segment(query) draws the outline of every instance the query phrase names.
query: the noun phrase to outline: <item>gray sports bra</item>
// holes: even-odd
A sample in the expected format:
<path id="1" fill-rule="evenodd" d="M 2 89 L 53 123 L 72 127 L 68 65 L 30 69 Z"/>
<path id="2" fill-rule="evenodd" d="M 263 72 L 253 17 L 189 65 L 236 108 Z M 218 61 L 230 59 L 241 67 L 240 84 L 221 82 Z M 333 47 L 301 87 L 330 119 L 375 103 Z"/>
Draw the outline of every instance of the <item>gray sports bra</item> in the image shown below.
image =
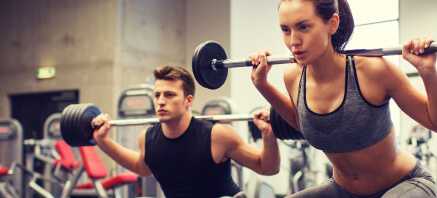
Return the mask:
<path id="1" fill-rule="evenodd" d="M 391 132 L 393 125 L 390 114 L 389 103 L 378 106 L 370 104 L 362 95 L 358 82 L 353 56 L 347 56 L 346 63 L 345 94 L 341 105 L 335 110 L 326 114 L 319 114 L 312 111 L 308 108 L 306 97 L 306 65 L 303 69 L 300 81 L 297 105 L 301 130 L 306 140 L 314 147 L 328 153 L 340 153 L 349 152 L 366 148 L 375 144 L 382 140 Z"/>

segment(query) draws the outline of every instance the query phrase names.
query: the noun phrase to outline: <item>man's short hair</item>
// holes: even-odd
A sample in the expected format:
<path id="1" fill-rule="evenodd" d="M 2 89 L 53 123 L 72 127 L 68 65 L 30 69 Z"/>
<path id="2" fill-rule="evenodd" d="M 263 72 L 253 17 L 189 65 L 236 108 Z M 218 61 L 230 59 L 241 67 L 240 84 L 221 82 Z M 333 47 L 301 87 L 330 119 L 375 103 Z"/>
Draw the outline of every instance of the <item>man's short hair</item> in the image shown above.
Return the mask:
<path id="1" fill-rule="evenodd" d="M 182 80 L 183 84 L 183 89 L 185 97 L 191 94 L 194 98 L 195 91 L 195 87 L 194 80 L 191 74 L 185 69 L 181 67 L 177 66 L 163 66 L 156 68 L 153 73 L 155 80 L 178 80 L 178 79 Z"/>

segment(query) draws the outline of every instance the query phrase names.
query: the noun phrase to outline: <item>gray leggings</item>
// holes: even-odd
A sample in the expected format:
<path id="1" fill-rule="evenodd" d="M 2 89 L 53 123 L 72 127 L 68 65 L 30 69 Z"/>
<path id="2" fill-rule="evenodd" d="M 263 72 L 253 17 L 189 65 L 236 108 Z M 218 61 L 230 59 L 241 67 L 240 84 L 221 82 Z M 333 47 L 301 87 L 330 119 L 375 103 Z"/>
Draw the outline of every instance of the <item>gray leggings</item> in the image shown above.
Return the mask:
<path id="1" fill-rule="evenodd" d="M 422 167 L 419 162 L 418 162 L 413 170 L 403 179 L 396 184 L 389 188 L 381 192 L 372 195 L 366 196 L 359 196 L 352 194 L 341 187 L 335 182 L 333 178 L 319 185 L 296 193 L 286 197 L 289 198 L 347 198 L 412 198 L 418 197 L 416 198 L 436 197 L 436 185 L 434 180 L 428 171 Z"/>

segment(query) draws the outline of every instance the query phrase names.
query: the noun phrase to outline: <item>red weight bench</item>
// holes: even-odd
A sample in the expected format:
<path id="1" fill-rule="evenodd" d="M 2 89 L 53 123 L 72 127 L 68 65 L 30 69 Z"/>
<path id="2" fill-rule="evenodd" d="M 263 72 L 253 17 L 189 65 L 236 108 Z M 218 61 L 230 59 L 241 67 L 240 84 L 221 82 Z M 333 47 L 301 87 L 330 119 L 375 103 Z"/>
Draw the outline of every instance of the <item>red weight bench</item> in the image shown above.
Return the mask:
<path id="1" fill-rule="evenodd" d="M 78 148 L 82 157 L 83 167 L 84 170 L 91 181 L 86 183 L 80 184 L 75 186 L 76 191 L 83 189 L 95 189 L 99 197 L 107 197 L 107 190 L 112 189 L 114 197 L 120 197 L 119 187 L 128 184 L 137 182 L 138 178 L 138 175 L 134 173 L 124 173 L 118 174 L 105 180 L 101 181 L 103 178 L 107 177 L 107 170 L 103 162 L 96 151 L 94 147 L 90 146 L 83 146 Z M 70 192 L 71 194 L 73 189 L 71 189 Z"/>
<path id="2" fill-rule="evenodd" d="M 18 198 L 19 196 L 15 189 L 14 188 L 11 184 L 8 178 L 8 175 L 9 169 L 5 167 L 0 167 L 0 197 L 5 197 Z"/>
<path id="3" fill-rule="evenodd" d="M 71 173 L 81 164 L 81 160 L 76 160 L 76 159 L 73 152 L 68 144 L 63 140 L 58 140 L 55 144 L 55 146 L 56 150 L 60 157 L 60 158 L 55 159 L 53 163 L 54 171 L 54 176 L 57 178 L 61 170 L 65 172 Z"/>
<path id="4" fill-rule="evenodd" d="M 75 168 L 77 168 L 81 163 L 75 159 L 74 155 L 70 147 L 62 140 L 55 141 L 46 139 L 42 140 L 36 140 L 30 139 L 24 141 L 24 145 L 31 145 L 35 146 L 34 151 L 35 157 L 39 159 L 48 164 L 52 164 L 52 175 L 55 179 L 51 177 L 47 177 L 37 172 L 28 169 L 24 166 L 16 162 L 13 162 L 10 169 L 4 168 L 0 168 L 0 193 L 11 193 L 15 192 L 15 190 L 7 179 L 4 175 L 13 175 L 16 168 L 18 168 L 31 178 L 27 185 L 37 193 L 42 196 L 47 198 L 54 197 L 51 193 L 39 184 L 38 185 L 37 180 L 40 180 L 58 184 L 64 188 L 70 184 L 71 180 L 59 177 L 60 171 L 67 172 L 69 179 L 72 174 Z M 41 147 L 49 147 L 54 145 L 59 156 L 55 157 L 51 155 L 45 155 L 41 153 Z M 0 196 L 1 197 L 18 197 L 16 196 L 8 195 Z"/>
<path id="5" fill-rule="evenodd" d="M 35 181 L 40 180 L 46 181 L 57 184 L 63 188 L 63 189 L 72 184 L 71 179 L 73 178 L 75 169 L 79 167 L 82 161 L 77 161 L 70 146 L 63 140 L 56 140 L 44 139 L 42 140 L 29 140 L 25 141 L 25 144 L 35 146 L 34 150 L 35 157 L 52 166 L 51 177 L 46 177 L 39 173 L 27 170 L 19 164 L 14 164 L 15 166 L 20 168 L 29 175 L 31 175 L 31 180 L 27 185 L 39 194 L 47 198 L 52 197 L 56 197 Z M 41 153 L 42 147 L 54 147 L 56 151 L 57 155 L 53 154 L 49 156 Z"/>
<path id="6" fill-rule="evenodd" d="M 4 167 L 0 167 L 0 176 L 2 176 L 7 175 L 8 171 L 8 168 Z"/>

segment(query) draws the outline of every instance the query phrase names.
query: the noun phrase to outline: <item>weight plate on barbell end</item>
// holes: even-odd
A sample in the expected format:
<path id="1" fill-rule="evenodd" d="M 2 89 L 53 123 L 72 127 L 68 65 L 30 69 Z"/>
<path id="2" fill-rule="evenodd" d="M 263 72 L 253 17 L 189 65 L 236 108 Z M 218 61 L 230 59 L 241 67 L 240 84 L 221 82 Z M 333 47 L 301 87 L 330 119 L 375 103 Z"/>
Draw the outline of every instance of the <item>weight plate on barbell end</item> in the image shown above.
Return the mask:
<path id="1" fill-rule="evenodd" d="M 62 124 L 65 126 L 61 128 L 61 134 L 65 142 L 71 146 L 79 146 L 80 144 L 80 140 L 78 136 L 77 135 L 77 127 L 75 122 L 81 106 L 78 104 L 71 104 L 65 108 L 62 114 L 64 117 Z"/>
<path id="2" fill-rule="evenodd" d="M 200 68 L 196 65 L 198 65 L 197 60 L 198 62 L 198 57 L 197 59 L 200 50 L 205 44 L 206 43 L 202 43 L 196 48 L 192 58 L 192 68 L 193 74 L 196 80 L 201 86 L 205 86 L 206 83 L 203 80 L 203 78 L 199 77 L 198 68 Z"/>
<path id="3" fill-rule="evenodd" d="M 278 120 L 280 120 L 281 124 L 282 128 L 281 126 L 282 132 L 284 139 L 295 139 L 294 134 L 293 136 L 293 131 L 290 131 L 290 127 L 291 127 L 283 118 L 278 115 Z"/>
<path id="4" fill-rule="evenodd" d="M 85 111 L 91 104 L 80 104 L 77 106 L 78 110 L 75 116 L 74 125 L 76 128 L 75 130 L 76 134 L 75 134 L 77 142 L 77 146 L 92 146 L 92 145 L 88 143 L 88 137 L 93 134 L 93 130 L 89 131 L 85 131 L 83 130 L 82 121 L 83 118 L 82 118 Z M 91 123 L 91 122 L 92 121 L 88 122 Z"/>
<path id="5" fill-rule="evenodd" d="M 67 123 L 69 127 L 69 129 L 68 133 L 70 137 L 69 142 L 70 140 L 70 146 L 84 146 L 82 145 L 82 141 L 83 137 L 79 134 L 79 125 L 78 127 L 79 122 L 78 121 L 80 118 L 81 109 L 83 108 L 83 104 L 75 104 L 73 105 L 69 105 L 71 106 L 71 110 L 68 113 L 71 115 L 68 117 L 68 121 Z"/>
<path id="6" fill-rule="evenodd" d="M 291 139 L 296 140 L 301 140 L 305 139 L 300 131 L 297 130 L 286 122 L 275 109 L 271 107 L 270 112 L 270 116 L 272 129 L 278 139 L 285 140 Z"/>
<path id="7" fill-rule="evenodd" d="M 70 146 L 82 146 L 82 139 L 83 139 L 79 133 L 78 120 L 80 116 L 80 112 L 83 107 L 83 105 L 81 104 L 73 104 L 75 105 L 71 105 L 73 110 L 70 111 L 71 116 L 70 114 L 69 121 L 70 131 L 69 133 L 71 140 L 70 140 L 72 145 Z"/>
<path id="8" fill-rule="evenodd" d="M 298 138 L 295 133 L 297 132 L 291 128 L 293 127 L 291 127 L 284 119 L 283 123 L 284 129 L 283 131 L 285 135 L 284 134 L 285 139 L 290 139 L 297 140 Z"/>
<path id="9" fill-rule="evenodd" d="M 278 133 L 278 129 L 276 129 L 276 121 L 275 116 L 276 118 L 276 113 L 275 109 L 272 108 L 274 107 L 270 107 L 270 125 L 272 126 L 273 134 L 275 134 L 276 138 L 280 139 L 281 135 Z"/>
<path id="10" fill-rule="evenodd" d="M 71 115 L 70 110 L 72 110 L 72 106 L 70 105 L 66 107 L 61 114 L 61 119 L 60 123 L 61 135 L 64 140 L 67 144 L 71 145 L 72 141 L 72 139 L 70 133 L 70 127 L 69 123 L 68 123 L 70 119 L 69 118 Z"/>
<path id="11" fill-rule="evenodd" d="M 273 132 L 275 134 L 276 138 L 283 140 L 282 139 L 282 135 L 278 129 L 276 121 L 276 114 L 277 114 L 274 108 L 272 106 L 270 109 L 270 121 Z"/>
<path id="12" fill-rule="evenodd" d="M 67 134 L 61 133 L 66 130 L 66 128 L 65 130 L 66 126 L 64 122 L 65 122 L 66 118 L 69 115 L 65 113 L 68 111 L 68 106 L 65 108 L 64 108 L 61 114 L 60 125 L 61 137 L 64 139 L 66 139 L 65 135 Z"/>
<path id="13" fill-rule="evenodd" d="M 80 112 L 80 104 L 73 104 L 71 105 L 70 106 L 70 111 L 68 112 L 69 116 L 67 121 L 66 123 L 68 127 L 68 134 L 70 139 L 69 140 L 71 144 L 71 146 L 78 146 L 79 144 L 79 140 L 80 140 L 77 135 L 77 125 L 75 121 L 76 121 L 78 113 L 79 110 Z"/>
<path id="14" fill-rule="evenodd" d="M 303 138 L 302 139 L 302 134 L 301 132 L 297 130 L 286 122 L 284 122 L 288 125 L 286 125 L 287 129 L 287 134 L 290 134 L 290 139 L 297 140 L 302 140 Z"/>
<path id="15" fill-rule="evenodd" d="M 279 137 L 278 138 L 282 140 L 284 140 L 288 139 L 287 136 L 286 132 L 283 126 L 283 121 L 284 121 L 281 116 L 280 116 L 278 112 L 275 111 L 275 117 L 276 129 L 278 133 Z"/>
<path id="16" fill-rule="evenodd" d="M 276 112 L 276 119 L 281 132 L 281 135 L 282 139 L 293 139 L 293 135 L 289 130 L 290 125 L 281 117 L 279 113 Z"/>
<path id="17" fill-rule="evenodd" d="M 87 131 L 83 131 L 82 123 L 83 115 L 86 110 L 91 104 L 71 104 L 64 109 L 61 115 L 61 134 L 64 140 L 68 145 L 73 146 L 91 146 L 95 144 L 89 144 L 88 136 L 92 136 L 93 130 Z"/>
<path id="18" fill-rule="evenodd" d="M 101 113 L 100 109 L 96 106 L 91 104 L 88 104 L 84 109 L 81 114 L 80 123 L 80 131 L 84 138 L 83 140 L 86 142 L 83 142 L 89 146 L 95 145 L 96 144 L 93 138 L 93 134 L 94 130 L 91 124 L 92 120 L 96 117 Z"/>
<path id="19" fill-rule="evenodd" d="M 214 41 L 208 41 L 203 43 L 197 47 L 194 54 L 192 58 L 192 67 L 193 73 L 198 83 L 202 86 L 209 89 L 216 89 L 222 86 L 225 82 L 227 78 L 228 72 L 228 68 L 221 68 L 214 70 L 213 69 L 211 64 L 213 60 L 224 60 L 228 58 L 225 51 L 221 45 Z"/>

